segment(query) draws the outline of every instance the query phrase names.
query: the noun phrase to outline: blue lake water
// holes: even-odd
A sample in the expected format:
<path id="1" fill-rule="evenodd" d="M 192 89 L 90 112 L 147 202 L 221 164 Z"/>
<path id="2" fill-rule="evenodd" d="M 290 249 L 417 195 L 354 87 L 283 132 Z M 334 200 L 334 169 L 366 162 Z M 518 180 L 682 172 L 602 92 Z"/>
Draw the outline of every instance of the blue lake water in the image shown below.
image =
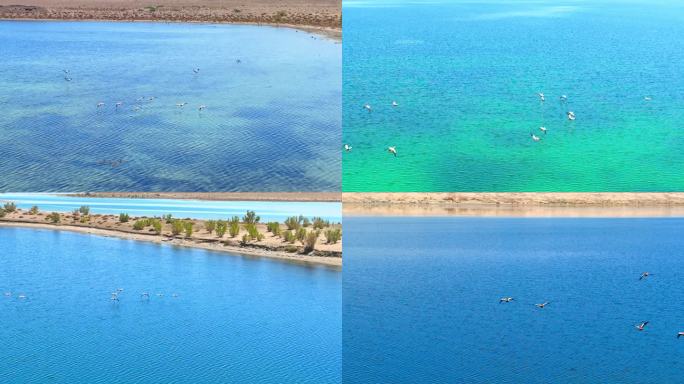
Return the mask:
<path id="1" fill-rule="evenodd" d="M 346 383 L 680 383 L 683 373 L 684 341 L 675 336 L 684 329 L 684 272 L 684 240 L 681 235 L 684 219 L 601 219 L 371 218 L 345 217 L 345 259 L 343 289 L 343 378 Z M 633 326 L 643 321 L 651 321 L 642 333 Z M 499 304 L 498 299 L 507 296 L 515 298 L 511 303 Z M 648 279 L 638 281 L 644 270 L 653 273 Z M 545 309 L 535 308 L 534 303 L 551 302 Z"/>
<path id="2" fill-rule="evenodd" d="M 159 216 L 170 214 L 179 218 L 214 219 L 226 219 L 236 215 L 242 215 L 248 210 L 253 210 L 265 221 L 281 221 L 291 216 L 321 217 L 325 219 L 340 222 L 342 214 L 341 203 L 333 202 L 278 202 L 256 201 L 214 201 L 170 199 L 140 199 L 118 198 L 83 198 L 57 194 L 0 193 L 0 203 L 11 201 L 19 208 L 27 210 L 36 205 L 43 211 L 70 212 L 84 205 L 89 206 L 92 213 L 116 215 L 124 213 L 134 216 Z"/>
<path id="3" fill-rule="evenodd" d="M 339 190 L 341 186 L 341 46 L 336 42 L 293 29 L 255 26 L 167 23 L 0 21 L 0 146 L 4 149 L 0 164 L 0 191 L 23 192 L 121 191 L 308 191 Z"/>
<path id="4" fill-rule="evenodd" d="M 0 227 L 0 291 L 0 338 L 2 345 L 0 364 L 0 383 L 11 383 L 337 383 L 341 382 L 341 273 L 334 269 L 301 266 L 269 260 L 257 259 L 58 231 Z M 110 301 L 110 293 L 119 288 L 124 288 L 118 303 Z M 140 292 L 150 292 L 150 301 L 140 299 Z"/>
<path id="5" fill-rule="evenodd" d="M 641 191 L 684 191 L 684 129 L 684 82 L 683 3 L 672 1 L 595 1 L 563 0 L 557 1 L 387 0 L 344 1 L 343 92 L 343 141 L 354 148 L 343 156 L 344 191 L 402 191 L 556 192 Z M 387 152 L 388 146 L 396 146 L 397 158 Z M 574 122 L 566 118 L 568 110 L 576 113 Z M 532 140 L 531 133 L 541 137 L 539 143 Z M 546 94 L 542 103 L 537 92 Z M 370 103 L 372 113 L 362 107 Z"/>

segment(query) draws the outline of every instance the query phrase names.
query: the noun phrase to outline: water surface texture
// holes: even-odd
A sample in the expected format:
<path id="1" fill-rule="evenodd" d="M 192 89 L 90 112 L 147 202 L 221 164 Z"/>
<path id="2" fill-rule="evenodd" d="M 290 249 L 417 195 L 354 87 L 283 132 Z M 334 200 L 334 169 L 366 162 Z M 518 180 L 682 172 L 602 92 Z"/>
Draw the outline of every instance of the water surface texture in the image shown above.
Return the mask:
<path id="1" fill-rule="evenodd" d="M 117 215 L 121 213 L 127 213 L 133 216 L 159 216 L 170 214 L 179 218 L 212 219 L 226 219 L 236 215 L 243 215 L 248 210 L 255 211 L 263 221 L 275 220 L 280 221 L 292 216 L 320 217 L 329 220 L 341 222 L 342 210 L 341 203 L 335 202 L 279 202 L 257 201 L 218 201 L 171 199 L 141 199 L 119 198 L 90 198 L 75 197 L 59 194 L 0 193 L 0 204 L 7 202 L 14 202 L 18 208 L 28 210 L 33 206 L 38 206 L 41 211 L 71 212 L 84 205 L 89 206 L 91 212 L 96 214 Z"/>
<path id="2" fill-rule="evenodd" d="M 343 292 L 343 377 L 345 383 L 668 383 L 681 382 L 684 339 L 675 337 L 684 329 L 684 284 L 684 241 L 680 235 L 684 219 L 505 219 L 483 218 L 345 218 L 345 258 Z M 643 321 L 651 321 L 641 333 L 633 326 Z M 500 297 L 514 297 L 511 303 L 498 304 Z M 644 270 L 653 274 L 640 282 L 639 278 Z M 536 308 L 535 304 L 550 301 L 544 309 Z"/>
<path id="3" fill-rule="evenodd" d="M 293 29 L 253 26 L 164 23 L 5 21 L 0 23 L 0 146 L 4 149 L 0 161 L 0 191 L 23 192 L 134 191 L 314 191 L 339 190 L 341 182 L 341 46 L 333 41 Z"/>
<path id="4" fill-rule="evenodd" d="M 340 383 L 341 355 L 341 272 L 329 269 L 305 267 L 267 260 L 246 258 L 59 231 L 6 228 L 0 228 L 0 246 L 4 255 L 0 260 L 0 338 L 2 345 L 0 364 L 0 382 L 11 383 Z M 110 300 L 110 293 L 122 287 L 118 302 Z M 150 300 L 141 299 L 140 292 L 150 292 Z"/>
<path id="5" fill-rule="evenodd" d="M 343 155 L 344 191 L 474 191 L 491 192 L 524 191 L 684 191 L 684 131 L 682 127 L 684 115 L 684 41 L 684 8 L 675 2 L 564 1 L 560 2 L 476 1 L 350 1 L 344 3 L 343 141 L 354 148 Z M 397 158 L 386 151 L 389 146 L 396 146 Z M 575 112 L 575 121 L 567 119 L 567 111 Z M 545 93 L 545 102 L 541 102 L 537 92 Z M 531 132 L 542 139 L 533 142 Z M 363 108 L 369 103 L 371 112 Z"/>

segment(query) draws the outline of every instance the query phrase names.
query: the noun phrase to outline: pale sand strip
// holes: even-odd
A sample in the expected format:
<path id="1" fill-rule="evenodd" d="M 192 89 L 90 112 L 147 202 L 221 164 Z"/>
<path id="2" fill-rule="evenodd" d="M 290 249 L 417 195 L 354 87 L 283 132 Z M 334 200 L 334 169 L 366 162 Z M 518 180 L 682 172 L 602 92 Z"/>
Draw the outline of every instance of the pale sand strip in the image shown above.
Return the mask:
<path id="1" fill-rule="evenodd" d="M 349 216 L 485 216 L 508 217 L 684 217 L 684 193 L 343 193 L 343 214 Z"/>
<path id="2" fill-rule="evenodd" d="M 276 251 L 223 245 L 216 242 L 208 243 L 199 243 L 192 241 L 181 239 L 172 239 L 168 237 L 140 234 L 114 230 L 109 230 L 78 226 L 72 226 L 65 224 L 56 225 L 45 223 L 36 223 L 16 221 L 0 221 L 0 227 L 23 227 L 37 229 L 62 230 L 108 237 L 114 237 L 122 239 L 148 242 L 158 244 L 166 244 L 183 247 L 200 249 L 221 252 L 233 255 L 238 255 L 252 257 L 264 257 L 274 259 L 305 265 L 321 265 L 330 267 L 341 268 L 342 264 L 342 258 L 299 255 Z"/>
<path id="3" fill-rule="evenodd" d="M 69 196 L 82 197 L 125 198 L 166 199 L 185 199 L 200 200 L 223 201 L 253 201 L 296 202 L 340 202 L 342 193 L 336 192 L 209 192 L 205 193 L 185 192 L 97 192 L 93 193 L 79 193 L 69 194 Z"/>

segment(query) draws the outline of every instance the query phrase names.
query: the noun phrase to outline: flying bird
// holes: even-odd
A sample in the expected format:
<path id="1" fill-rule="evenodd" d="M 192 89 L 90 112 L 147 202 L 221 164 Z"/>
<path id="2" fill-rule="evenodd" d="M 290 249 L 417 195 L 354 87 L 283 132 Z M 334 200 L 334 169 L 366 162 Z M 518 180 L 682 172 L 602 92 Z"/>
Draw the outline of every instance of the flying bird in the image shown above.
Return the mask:
<path id="1" fill-rule="evenodd" d="M 539 304 L 535 304 L 535 306 L 542 309 L 546 307 L 544 306 L 547 306 L 550 302 L 546 301 L 548 302 L 541 303 Z"/>
<path id="2" fill-rule="evenodd" d="M 351 146 L 348 144 L 344 144 L 344 149 L 346 152 L 350 152 L 352 150 L 352 146 Z"/>
<path id="3" fill-rule="evenodd" d="M 570 121 L 575 120 L 575 113 L 571 111 L 569 111 L 568 113 L 567 111 L 567 116 Z"/>
<path id="4" fill-rule="evenodd" d="M 540 137 L 535 135 L 536 134 L 531 134 L 531 137 L 533 141 L 538 142 L 542 139 Z"/>
<path id="5" fill-rule="evenodd" d="M 371 108 L 370 104 L 365 104 L 364 107 L 364 109 L 368 110 L 369 112 L 372 111 L 372 106 Z"/>
<path id="6" fill-rule="evenodd" d="M 389 146 L 391 147 L 387 147 L 389 148 L 387 149 L 389 153 L 392 153 L 395 157 L 397 156 L 397 152 L 396 147 L 392 146 Z"/>
<path id="7" fill-rule="evenodd" d="M 513 301 L 514 299 L 511 297 L 501 297 L 499 301 L 500 305 L 502 303 L 509 303 Z"/>
<path id="8" fill-rule="evenodd" d="M 650 273 L 648 272 L 643 272 L 640 277 L 639 280 L 642 280 L 650 276 Z"/>
<path id="9" fill-rule="evenodd" d="M 542 125 L 539 129 L 545 134 L 547 133 L 547 128 L 543 126 Z"/>
<path id="10" fill-rule="evenodd" d="M 639 331 L 643 331 L 648 323 L 650 322 L 648 321 L 646 321 L 634 326 Z"/>

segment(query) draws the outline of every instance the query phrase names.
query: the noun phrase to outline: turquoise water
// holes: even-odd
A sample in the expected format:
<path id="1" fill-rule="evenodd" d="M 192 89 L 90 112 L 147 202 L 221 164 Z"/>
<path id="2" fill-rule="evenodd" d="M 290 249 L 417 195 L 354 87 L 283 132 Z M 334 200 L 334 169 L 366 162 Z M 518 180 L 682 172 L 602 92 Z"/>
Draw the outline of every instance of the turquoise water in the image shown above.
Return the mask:
<path id="1" fill-rule="evenodd" d="M 42 211 L 70 212 L 84 205 L 89 206 L 92 213 L 99 214 L 117 215 L 121 213 L 127 213 L 133 216 L 159 216 L 171 214 L 175 217 L 182 218 L 211 219 L 226 219 L 236 215 L 244 215 L 247 210 L 253 210 L 260 216 L 263 221 L 282 221 L 288 217 L 303 215 L 307 217 L 319 217 L 341 223 L 342 210 L 341 203 L 331 202 L 276 202 L 254 201 L 217 201 L 166 199 L 91 198 L 84 198 L 55 194 L 0 193 L 0 204 L 9 201 L 16 203 L 17 207 L 26 210 L 35 205 Z"/>
<path id="2" fill-rule="evenodd" d="M 2 345 L 0 364 L 0 383 L 341 383 L 341 272 L 327 268 L 306 267 L 268 260 L 254 259 L 59 231 L 0 228 L 0 246 L 4 253 L 0 261 L 0 291 L 11 292 L 11 296 L 0 296 L 0 338 Z M 110 301 L 110 293 L 119 288 L 124 288 L 118 303 Z M 141 300 L 140 292 L 150 292 L 150 300 Z"/>
<path id="3" fill-rule="evenodd" d="M 625 383 L 681 383 L 684 340 L 676 338 L 677 332 L 684 331 L 684 284 L 684 240 L 681 235 L 684 219 L 526 219 L 462 218 L 368 218 L 345 218 L 345 257 L 343 291 L 343 382 L 348 383 Z M 643 321 L 651 321 L 641 333 L 633 326 Z M 514 297 L 511 303 L 499 304 L 499 297 Z M 653 273 L 649 278 L 638 280 L 643 271 Z M 533 304 L 551 302 L 542 310 Z"/>
<path id="4" fill-rule="evenodd" d="M 684 32 L 684 7 L 674 2 L 565 1 L 557 2 L 490 2 L 350 1 L 344 3 L 343 90 L 343 141 L 354 148 L 343 155 L 343 190 L 352 191 L 684 191 L 684 133 L 681 123 L 684 119 L 684 46 L 680 38 Z M 387 146 L 396 146 L 397 158 L 387 152 Z M 569 121 L 564 113 L 574 111 L 577 120 Z M 536 92 L 544 92 L 546 101 L 542 104 Z M 530 133 L 541 136 L 539 143 L 532 140 Z M 541 125 L 549 129 L 545 135 L 538 129 Z M 561 103 L 561 95 L 567 95 L 567 102 Z M 372 113 L 362 107 L 370 103 Z"/>
<path id="5" fill-rule="evenodd" d="M 139 191 L 310 191 L 339 190 L 341 186 L 341 44 L 292 29 L 254 26 L 166 23 L 0 21 L 0 148 L 0 192 Z"/>

